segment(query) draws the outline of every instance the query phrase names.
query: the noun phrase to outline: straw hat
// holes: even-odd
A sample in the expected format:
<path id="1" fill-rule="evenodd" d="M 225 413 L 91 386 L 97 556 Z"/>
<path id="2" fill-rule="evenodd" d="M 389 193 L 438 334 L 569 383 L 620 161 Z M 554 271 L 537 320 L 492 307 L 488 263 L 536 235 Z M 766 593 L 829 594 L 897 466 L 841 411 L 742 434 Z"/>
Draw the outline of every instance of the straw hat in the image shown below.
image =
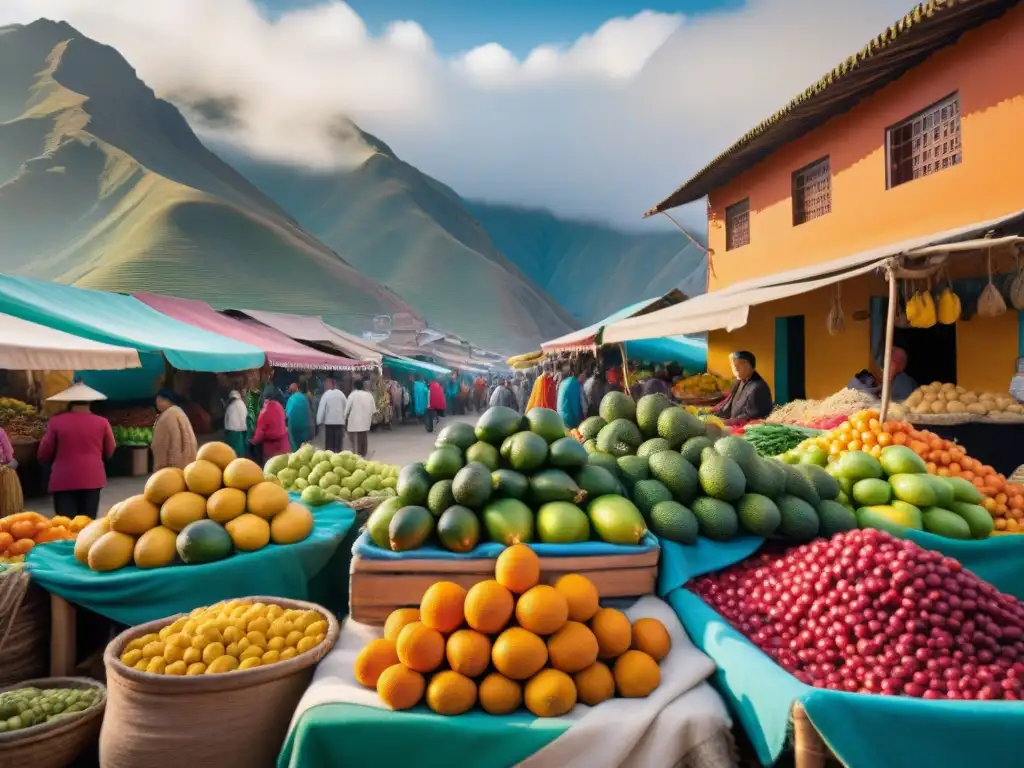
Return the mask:
<path id="1" fill-rule="evenodd" d="M 103 394 L 79 381 L 63 391 L 46 399 L 50 402 L 89 402 L 107 400 L 107 397 Z"/>

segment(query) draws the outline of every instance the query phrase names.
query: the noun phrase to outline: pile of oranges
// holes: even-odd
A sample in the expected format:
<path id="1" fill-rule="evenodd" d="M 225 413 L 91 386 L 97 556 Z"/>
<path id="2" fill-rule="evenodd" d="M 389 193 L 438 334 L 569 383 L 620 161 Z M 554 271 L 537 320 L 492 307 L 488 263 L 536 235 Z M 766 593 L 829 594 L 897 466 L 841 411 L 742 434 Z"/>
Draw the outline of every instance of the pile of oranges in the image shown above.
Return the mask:
<path id="1" fill-rule="evenodd" d="M 81 516 L 70 518 L 59 516 L 49 519 L 35 512 L 27 511 L 0 518 L 0 560 L 20 562 L 35 545 L 54 541 L 73 540 L 82 529 L 91 522 L 91 518 Z"/>
<path id="2" fill-rule="evenodd" d="M 558 717 L 570 711 L 578 701 L 593 706 L 614 696 L 640 698 L 648 696 L 660 683 L 659 662 L 670 652 L 671 640 L 666 628 L 656 619 L 644 618 L 632 623 L 620 610 L 599 607 L 599 594 L 592 582 L 578 574 L 563 575 L 552 585 L 539 584 L 540 560 L 527 545 L 518 544 L 504 550 L 496 562 L 495 579 L 481 582 L 467 590 L 452 582 L 436 582 L 425 592 L 419 608 L 396 609 L 386 621 L 383 638 L 371 641 L 359 653 L 354 664 L 354 677 L 361 685 L 375 689 L 383 703 L 395 710 L 409 709 L 424 701 L 437 714 L 455 716 L 478 705 L 491 715 L 506 715 L 524 706 L 537 717 Z"/>

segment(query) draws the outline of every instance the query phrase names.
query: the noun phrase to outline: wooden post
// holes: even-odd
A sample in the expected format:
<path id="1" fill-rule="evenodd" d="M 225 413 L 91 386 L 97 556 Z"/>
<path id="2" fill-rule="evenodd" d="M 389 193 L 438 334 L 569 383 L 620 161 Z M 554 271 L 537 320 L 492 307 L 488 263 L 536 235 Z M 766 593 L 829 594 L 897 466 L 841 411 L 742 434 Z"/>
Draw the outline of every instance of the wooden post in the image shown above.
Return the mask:
<path id="1" fill-rule="evenodd" d="M 51 612 L 51 634 L 50 675 L 56 677 L 64 677 L 74 675 L 77 660 L 76 621 L 76 610 L 74 606 L 58 596 L 50 594 Z"/>
<path id="2" fill-rule="evenodd" d="M 619 344 L 622 359 L 623 377 L 624 377 L 623 384 L 626 395 L 632 396 L 629 380 L 629 368 L 626 348 L 626 344 L 623 342 Z"/>
<path id="3" fill-rule="evenodd" d="M 823 740 L 807 716 L 801 704 L 798 702 L 793 705 L 792 712 L 794 731 L 794 762 L 795 768 L 823 768 L 828 758 L 829 751 Z"/>
<path id="4" fill-rule="evenodd" d="M 895 318 L 898 299 L 896 275 L 890 266 L 886 271 L 886 275 L 888 282 L 888 302 L 883 359 L 883 375 L 880 414 L 880 421 L 885 422 L 891 398 L 891 361 L 894 336 Z"/>

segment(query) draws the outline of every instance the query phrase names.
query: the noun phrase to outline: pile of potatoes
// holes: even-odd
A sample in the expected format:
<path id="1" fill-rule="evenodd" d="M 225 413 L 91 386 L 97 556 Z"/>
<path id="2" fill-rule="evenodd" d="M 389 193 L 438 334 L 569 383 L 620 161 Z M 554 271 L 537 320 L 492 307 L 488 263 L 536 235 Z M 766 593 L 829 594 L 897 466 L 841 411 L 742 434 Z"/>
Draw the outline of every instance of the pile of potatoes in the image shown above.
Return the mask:
<path id="1" fill-rule="evenodd" d="M 1011 414 L 1024 418 L 1024 405 L 1018 404 L 1016 400 L 1007 394 L 1000 394 L 987 392 L 979 393 L 953 384 L 935 382 L 918 388 L 903 402 L 903 409 L 911 414 L 968 414 L 980 417 L 997 418 Z"/>

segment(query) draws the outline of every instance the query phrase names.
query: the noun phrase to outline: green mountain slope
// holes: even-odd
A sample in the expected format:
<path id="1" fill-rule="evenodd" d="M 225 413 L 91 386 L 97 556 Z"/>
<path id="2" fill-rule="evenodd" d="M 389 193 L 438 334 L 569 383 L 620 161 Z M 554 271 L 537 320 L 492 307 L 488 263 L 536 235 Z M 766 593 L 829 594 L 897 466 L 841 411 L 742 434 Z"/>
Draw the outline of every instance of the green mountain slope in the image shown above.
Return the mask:
<path id="1" fill-rule="evenodd" d="M 115 50 L 83 37 L 67 24 L 42 21 L 0 29 L 0 262 L 0 271 L 101 289 L 128 292 L 141 289 L 202 299 L 219 306 L 252 307 L 326 315 L 354 331 L 369 327 L 377 313 L 417 318 L 413 309 L 398 295 L 367 277 L 306 231 L 289 215 L 203 145 L 175 107 L 156 98 Z"/>

